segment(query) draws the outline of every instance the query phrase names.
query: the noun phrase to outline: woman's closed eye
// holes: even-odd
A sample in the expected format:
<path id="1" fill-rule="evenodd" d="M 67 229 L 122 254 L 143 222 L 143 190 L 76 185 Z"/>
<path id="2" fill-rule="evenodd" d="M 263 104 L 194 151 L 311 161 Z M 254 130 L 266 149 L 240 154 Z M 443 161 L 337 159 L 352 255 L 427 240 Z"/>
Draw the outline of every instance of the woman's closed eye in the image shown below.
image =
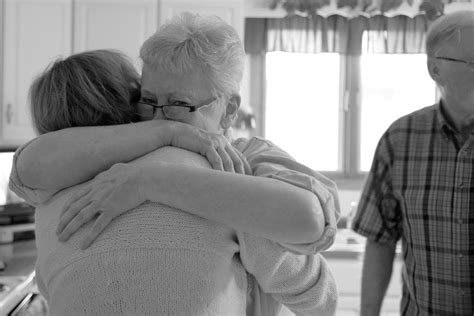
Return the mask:
<path id="1" fill-rule="evenodd" d="M 140 100 L 140 102 L 145 103 L 151 104 L 155 104 L 157 103 L 156 99 L 144 96 L 142 96 Z"/>
<path id="2" fill-rule="evenodd" d="M 174 100 L 173 100 L 169 102 L 168 105 L 173 106 L 189 106 L 189 103 L 184 101 Z"/>

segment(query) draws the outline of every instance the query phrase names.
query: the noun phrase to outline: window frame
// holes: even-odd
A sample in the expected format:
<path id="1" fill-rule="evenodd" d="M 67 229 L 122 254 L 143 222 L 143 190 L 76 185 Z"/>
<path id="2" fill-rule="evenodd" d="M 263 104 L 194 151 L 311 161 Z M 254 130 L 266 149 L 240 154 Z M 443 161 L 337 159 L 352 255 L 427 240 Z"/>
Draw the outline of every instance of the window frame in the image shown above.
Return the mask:
<path id="1" fill-rule="evenodd" d="M 339 165 L 342 171 L 319 171 L 323 174 L 335 181 L 340 189 L 360 189 L 368 172 L 360 172 L 358 168 L 360 152 L 360 110 L 360 56 L 352 56 L 340 54 L 340 72 L 339 76 L 340 80 L 339 99 L 339 126 L 341 126 L 341 130 L 339 134 Z M 247 55 L 247 61 L 249 65 L 249 72 L 250 100 L 256 100 L 257 107 L 252 105 L 255 114 L 257 125 L 251 136 L 258 136 L 265 137 L 266 103 L 266 57 L 264 52 L 263 54 Z M 356 157 L 356 159 L 351 159 L 351 157 Z"/>
<path id="2" fill-rule="evenodd" d="M 354 190 L 360 190 L 363 186 L 366 178 L 369 172 L 359 170 L 359 166 L 361 157 L 361 104 L 362 100 L 361 67 L 361 55 L 351 55 L 339 54 L 340 58 L 340 74 L 339 105 L 339 126 L 341 127 L 339 135 L 339 161 L 340 171 L 318 171 L 335 181 L 339 189 Z M 251 100 L 258 100 L 258 106 L 252 106 L 255 112 L 257 126 L 251 136 L 260 136 L 265 137 L 266 103 L 266 53 L 252 55 L 248 55 L 248 59 L 250 75 L 250 94 Z M 439 101 L 439 91 L 437 88 L 435 94 L 435 99 Z"/>

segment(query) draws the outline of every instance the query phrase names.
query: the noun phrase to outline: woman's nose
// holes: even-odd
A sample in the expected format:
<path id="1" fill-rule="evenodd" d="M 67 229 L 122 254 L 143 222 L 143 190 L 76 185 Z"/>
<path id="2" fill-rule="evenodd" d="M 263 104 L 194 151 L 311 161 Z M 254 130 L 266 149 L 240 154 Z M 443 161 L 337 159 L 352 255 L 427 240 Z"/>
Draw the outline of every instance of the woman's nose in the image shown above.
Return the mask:
<path id="1" fill-rule="evenodd" d="M 161 120 L 159 119 L 163 120 L 166 119 L 166 118 L 162 110 L 163 109 L 156 109 L 156 110 L 153 117 L 154 120 Z"/>

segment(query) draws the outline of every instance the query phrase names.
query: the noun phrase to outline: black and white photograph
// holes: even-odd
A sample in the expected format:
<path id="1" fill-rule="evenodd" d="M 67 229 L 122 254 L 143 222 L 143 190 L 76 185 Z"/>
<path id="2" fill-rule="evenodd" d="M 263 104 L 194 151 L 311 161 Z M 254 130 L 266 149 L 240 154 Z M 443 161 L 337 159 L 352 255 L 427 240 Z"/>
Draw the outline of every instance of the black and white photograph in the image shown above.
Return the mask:
<path id="1" fill-rule="evenodd" d="M 0 0 L 0 316 L 150 316 L 474 316 L 474 0 Z"/>

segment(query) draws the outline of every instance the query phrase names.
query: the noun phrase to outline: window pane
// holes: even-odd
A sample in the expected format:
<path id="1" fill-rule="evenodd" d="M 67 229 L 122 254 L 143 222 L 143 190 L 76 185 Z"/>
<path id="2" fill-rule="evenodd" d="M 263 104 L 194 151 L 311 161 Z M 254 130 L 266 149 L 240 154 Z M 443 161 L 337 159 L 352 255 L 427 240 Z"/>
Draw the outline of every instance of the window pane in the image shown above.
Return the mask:
<path id="1" fill-rule="evenodd" d="M 276 52 L 266 53 L 266 98 L 265 121 L 265 137 L 272 141 L 290 154 L 298 161 L 316 170 L 329 171 L 339 170 L 339 85 L 339 72 L 340 58 L 338 54 L 307 54 Z"/>
<path id="2" fill-rule="evenodd" d="M 361 60 L 361 83 L 362 88 L 361 121 L 361 138 L 360 171 L 366 171 L 370 169 L 375 149 L 380 138 L 393 121 L 402 116 L 421 108 L 434 104 L 436 96 L 436 89 L 434 81 L 429 76 L 426 64 L 426 54 L 363 54 Z"/>

